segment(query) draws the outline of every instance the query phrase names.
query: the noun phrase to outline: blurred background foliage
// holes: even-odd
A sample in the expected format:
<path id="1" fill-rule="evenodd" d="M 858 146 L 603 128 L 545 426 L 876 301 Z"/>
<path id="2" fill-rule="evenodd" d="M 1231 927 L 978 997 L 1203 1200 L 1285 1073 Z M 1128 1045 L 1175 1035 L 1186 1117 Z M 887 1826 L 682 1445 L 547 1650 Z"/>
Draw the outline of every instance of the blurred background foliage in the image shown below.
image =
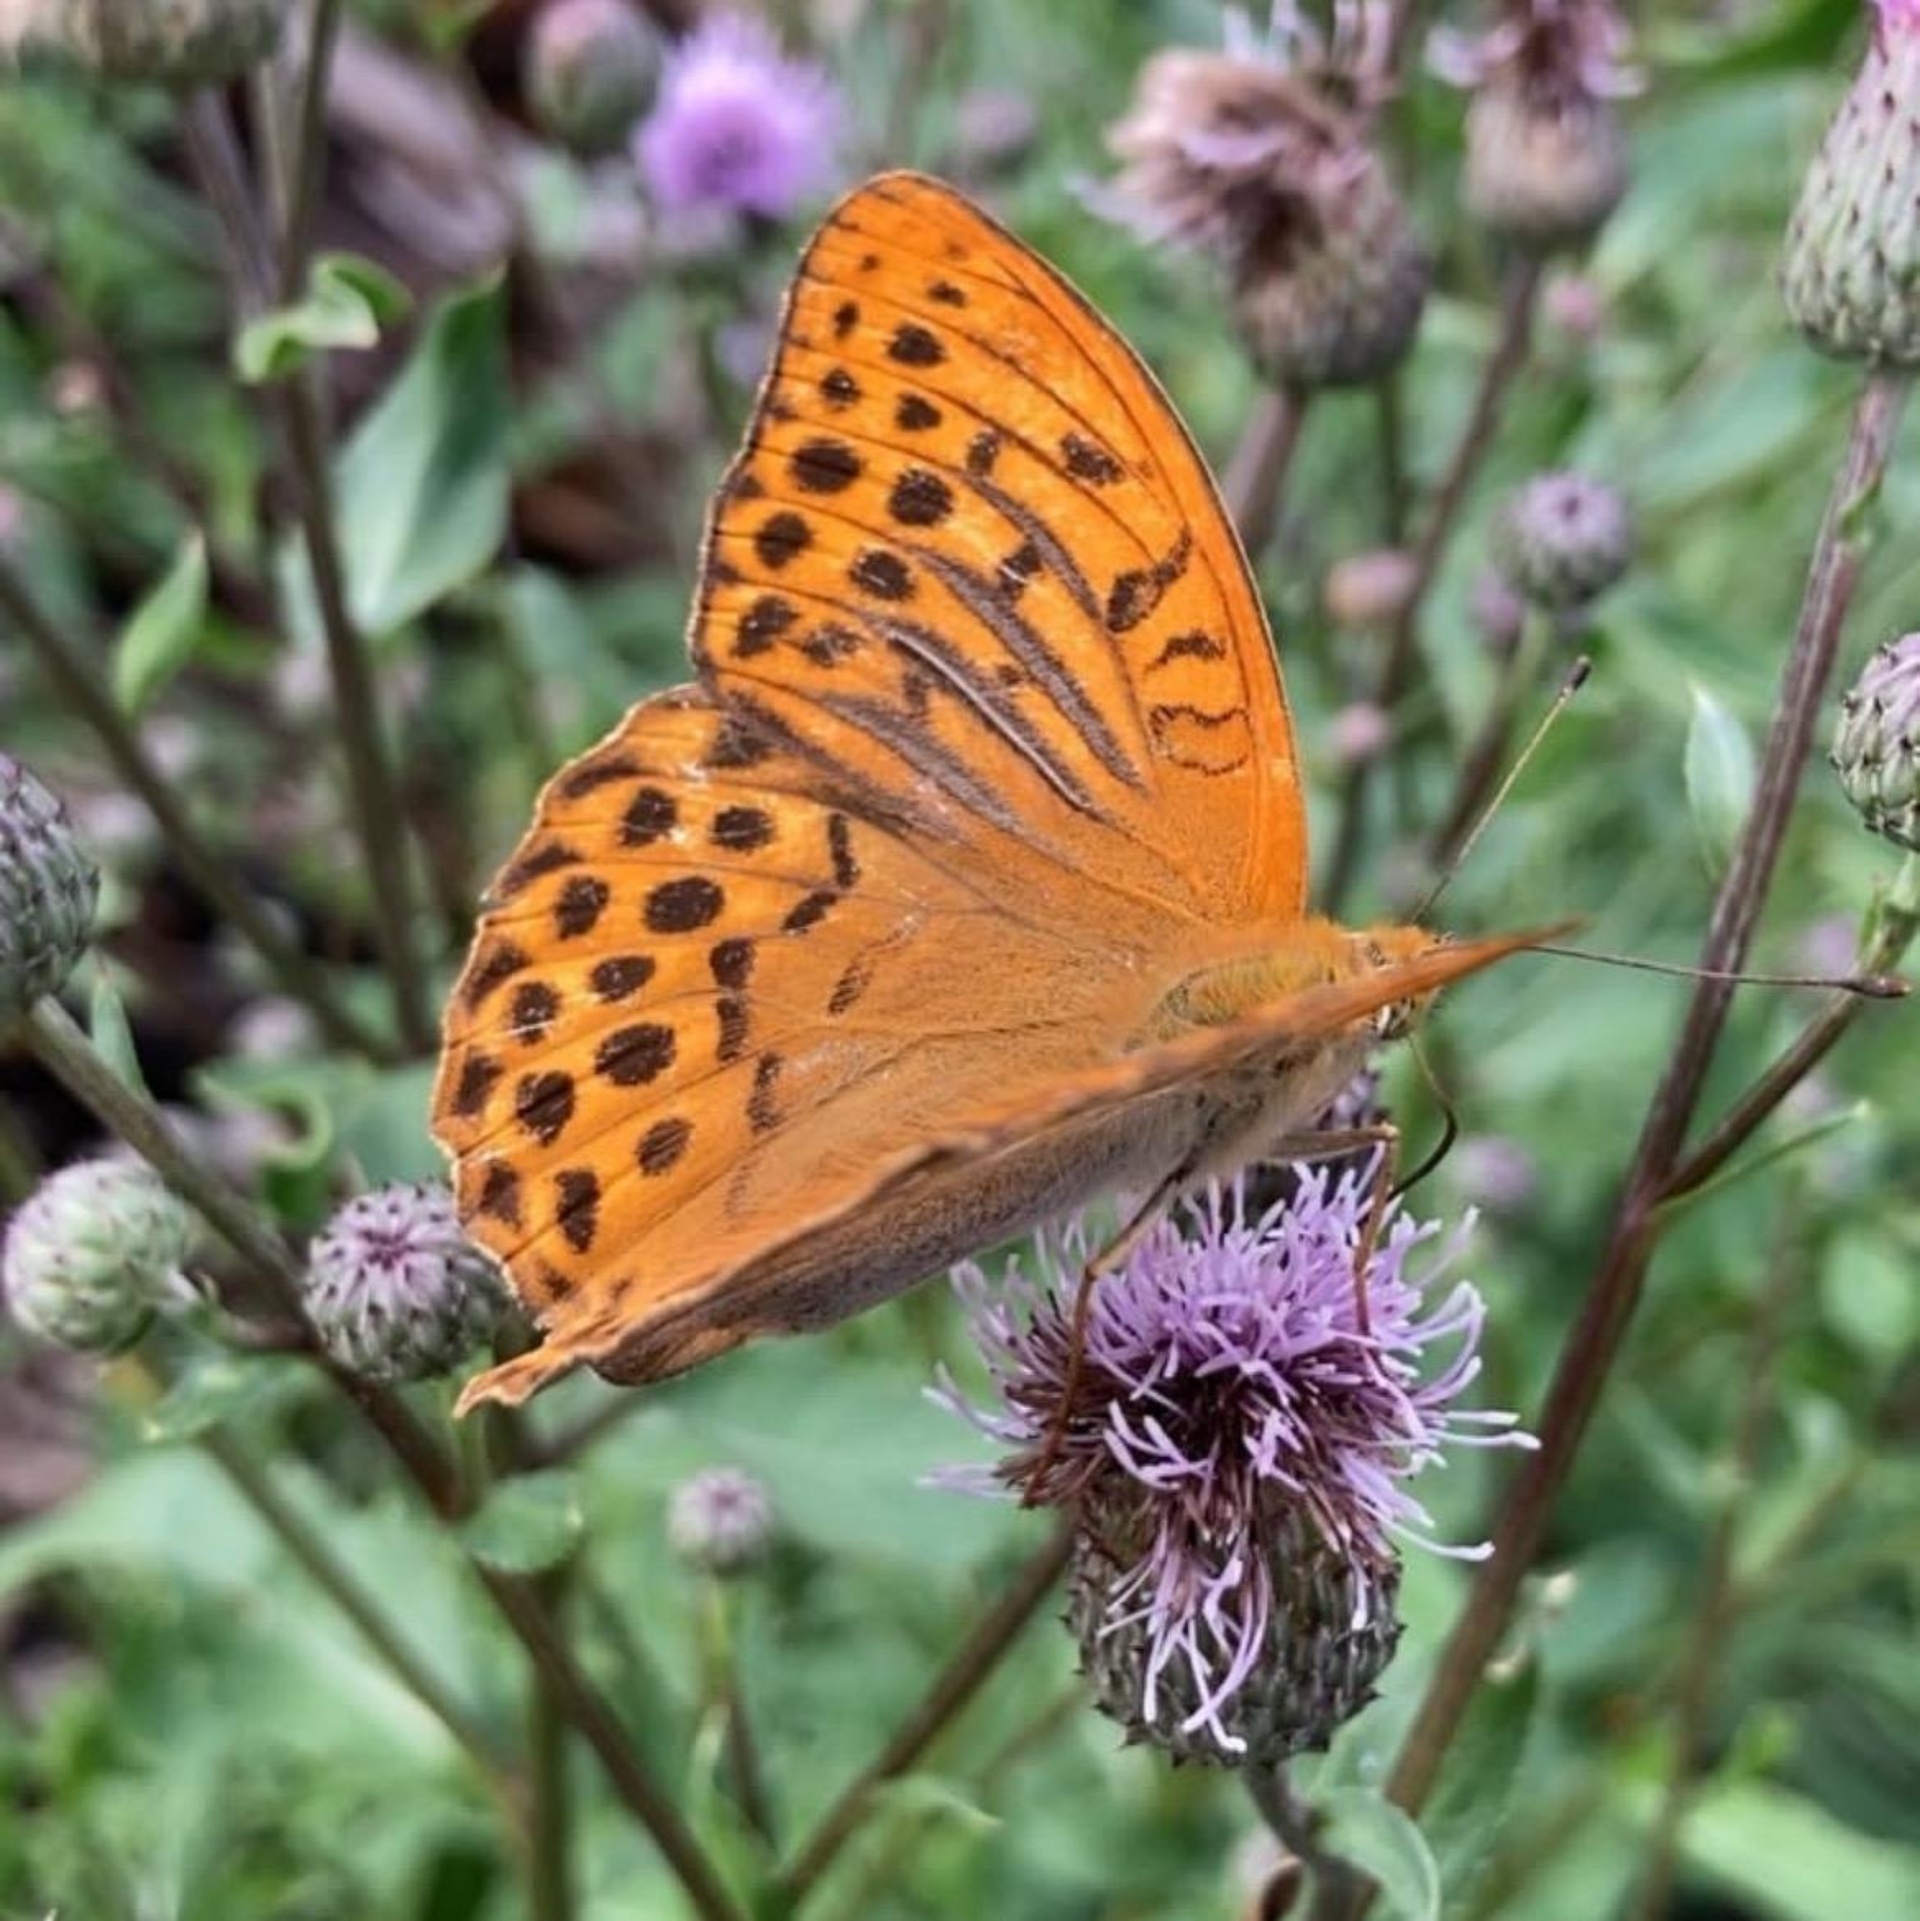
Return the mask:
<path id="1" fill-rule="evenodd" d="M 1431 1827 L 1457 1916 L 1605 1917 L 1631 1885 L 1665 1776 L 1713 1525 L 1732 1512 L 1735 1575 L 1710 1644 L 1699 1785 L 1673 1915 L 1900 1921 L 1920 1912 L 1920 1717 L 1915 1024 L 1891 1009 L 1868 1018 L 1762 1140 L 1793 1149 L 1687 1207 L 1555 1526 L 1512 1679 L 1482 1704 Z M 800 231 L 767 223 L 725 251 L 663 246 L 624 158 L 580 165 L 531 130 L 517 80 L 527 4 L 358 7 L 338 55 L 318 246 L 379 263 L 379 343 L 330 356 L 348 560 L 450 959 L 544 772 L 684 669 L 683 626 L 706 497 L 745 418 Z M 0 1914 L 174 1921 L 361 1915 L 463 1921 L 524 1911 L 504 1830 L 474 1769 L 310 1584 L 197 1440 L 218 1421 L 399 1619 L 406 1640 L 488 1729 L 518 1726 L 522 1672 L 461 1566 L 313 1379 L 286 1362 L 182 1349 L 174 1382 L 63 1363 L 0 1333 Z M 1689 738 L 1763 726 L 1855 381 L 1790 334 L 1773 283 L 1786 209 L 1863 31 L 1851 0 L 1704 0 L 1641 8 L 1631 193 L 1586 260 L 1569 261 L 1426 623 L 1430 684 L 1392 771 L 1411 821 L 1440 808 L 1494 681 L 1470 608 L 1492 506 L 1529 472 L 1573 463 L 1621 487 L 1641 527 L 1638 562 L 1583 636 L 1597 671 L 1452 889 L 1443 918 L 1464 931 L 1584 915 L 1593 946 L 1678 959 L 1694 951 L 1723 849 L 1687 772 Z M 58 622 L 139 700 L 142 733 L 210 836 L 309 947 L 372 982 L 364 878 L 339 810 L 318 646 L 259 409 L 233 375 L 219 245 L 165 95 L 37 74 L 0 83 L 0 543 Z M 776 1558 L 735 1596 L 739 1667 L 782 1830 L 799 1833 L 870 1757 L 1039 1535 L 1036 1519 L 917 1484 L 975 1443 L 922 1397 L 937 1358 L 967 1367 L 954 1305 L 937 1285 L 822 1337 L 760 1347 L 646 1397 L 501 1529 L 506 1560 L 548 1566 L 556 1513 L 589 1544 L 568 1602 L 583 1653 L 723 1860 L 751 1845 L 726 1797 L 702 1680 L 705 1591 L 665 1549 L 666 1498 L 690 1470 L 728 1461 L 765 1481 L 782 1527 Z M 1082 285 L 1155 366 L 1216 462 L 1224 462 L 1258 387 L 1205 272 L 1094 219 L 1080 200 L 1141 60 L 1164 44 L 1218 42 L 1219 10 L 1196 0 L 822 0 L 779 12 L 839 75 L 851 119 L 844 171 L 910 163 L 959 178 Z M 1238 1917 L 1258 1886 L 1259 1822 L 1231 1779 L 1128 1749 L 1081 1703 L 1065 1634 L 1033 1631 L 835 1869 L 817 1911 L 845 1916 Z M 378 1069 L 326 1053 L 181 882 L 162 841 L 12 640 L 0 634 L 0 744 L 34 757 L 109 868 L 104 959 L 148 1077 L 297 1229 L 352 1185 L 435 1173 L 421 1066 Z M 1450 996 L 1429 1043 L 1468 1136 L 1418 1196 L 1427 1212 L 1485 1207 L 1470 1269 L 1491 1301 L 1487 1403 L 1532 1411 L 1587 1274 L 1685 989 L 1645 977 L 1536 958 Z M 1263 575 L 1312 776 L 1318 853 L 1333 834 L 1330 722 L 1374 671 L 1367 638 L 1332 629 L 1319 590 L 1333 561 L 1384 540 L 1372 401 L 1335 394 L 1313 409 Z M 1455 208 L 1461 102 L 1416 65 L 1386 124 L 1439 277 L 1400 398 L 1413 477 L 1429 481 L 1456 433 L 1495 325 L 1497 263 Z M 1891 859 L 1815 770 L 1760 942 L 1762 965 L 1835 967 Z M 1414 1553 L 1388 1689 L 1325 1763 L 1324 1783 L 1375 1780 L 1463 1589 L 1457 1564 Z M 577 1756 L 579 1913 L 596 1918 L 680 1912 L 659 1860 Z M 1920 424 L 1908 424 L 1847 658 L 1914 623 L 1920 591 Z M 0 1059 L 0 1162 L 13 1192 L 87 1142 L 89 1124 L 23 1062 Z M 1737 1091 L 1805 1017 L 1805 995 L 1744 994 L 1716 1083 Z M 1427 1485 L 1444 1538 L 1474 1540 L 1505 1461 L 1463 1457 Z M 1419 847 L 1374 834 L 1354 908 L 1404 897 Z M 538 1409 L 550 1436 L 612 1404 L 609 1389 L 576 1381 Z M 1433 1137 L 1432 1104 L 1401 1062 L 1391 1092 L 1416 1144 Z M 1757 1373 L 1766 1401 L 1744 1459 L 1729 1450 Z"/>

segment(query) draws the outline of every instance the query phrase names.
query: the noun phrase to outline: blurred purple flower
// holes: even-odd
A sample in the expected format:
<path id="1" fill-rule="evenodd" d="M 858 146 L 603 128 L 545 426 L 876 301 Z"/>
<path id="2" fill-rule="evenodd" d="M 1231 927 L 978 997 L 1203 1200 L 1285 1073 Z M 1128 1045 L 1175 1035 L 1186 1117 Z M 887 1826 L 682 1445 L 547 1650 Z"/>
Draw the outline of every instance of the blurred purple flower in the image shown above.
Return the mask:
<path id="1" fill-rule="evenodd" d="M 841 100 L 823 68 L 812 62 L 786 58 L 766 24 L 746 14 L 720 14 L 703 23 L 668 56 L 654 107 L 637 135 L 637 159 L 653 199 L 667 214 L 726 211 L 780 218 L 831 180 L 841 119 Z"/>
<path id="2" fill-rule="evenodd" d="M 1613 0 L 1499 0 L 1496 23 L 1478 36 L 1444 26 L 1433 29 L 1428 45 L 1429 64 L 1443 80 L 1460 87 L 1480 87 L 1505 70 L 1545 103 L 1563 108 L 1574 101 L 1627 98 L 1641 91 L 1645 79 L 1631 61 L 1632 33 Z"/>
<path id="3" fill-rule="evenodd" d="M 1403 1485 L 1452 1443 L 1530 1444 L 1507 1414 L 1451 1406 L 1477 1374 L 1482 1300 L 1462 1281 L 1429 1307 L 1429 1297 L 1460 1252 L 1468 1222 L 1418 1264 L 1412 1257 L 1442 1232 L 1388 1210 L 1368 1272 L 1364 1322 L 1353 1267 L 1371 1196 L 1371 1170 L 1304 1170 L 1295 1198 L 1250 1217 L 1242 1182 L 1208 1191 L 1183 1229 L 1163 1221 L 1121 1270 L 1096 1283 L 1071 1405 L 1066 1407 L 1077 1279 L 1097 1243 L 1078 1223 L 1045 1245 L 1045 1280 L 1010 1263 L 999 1290 L 971 1263 L 955 1273 L 1000 1396 L 1000 1408 L 977 1408 L 944 1376 L 934 1397 L 1012 1451 L 996 1468 L 946 1470 L 940 1482 L 978 1493 L 1015 1489 L 1072 1511 L 1077 1529 L 1119 1564 L 1104 1632 L 1147 1631 L 1144 1715 L 1154 1718 L 1156 1688 L 1194 1699 L 1185 1728 L 1205 1727 L 1219 1751 L 1240 1746 L 1225 1717 L 1261 1662 L 1278 1591 L 1303 1530 L 1339 1562 L 1385 1575 L 1396 1563 L 1394 1540 L 1409 1532 L 1430 1546 L 1429 1516 Z M 1454 1351 L 1422 1379 L 1426 1351 L 1449 1340 Z"/>

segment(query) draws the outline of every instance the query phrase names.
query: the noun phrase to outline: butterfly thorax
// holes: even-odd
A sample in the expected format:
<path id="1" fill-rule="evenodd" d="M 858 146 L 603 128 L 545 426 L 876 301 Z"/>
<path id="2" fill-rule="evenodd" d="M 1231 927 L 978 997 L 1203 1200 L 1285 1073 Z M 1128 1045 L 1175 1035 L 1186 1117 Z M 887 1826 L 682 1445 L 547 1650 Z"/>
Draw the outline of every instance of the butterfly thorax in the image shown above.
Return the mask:
<path id="1" fill-rule="evenodd" d="M 1225 1026 L 1258 1015 L 1300 991 L 1347 982 L 1418 957 L 1446 944 L 1446 939 L 1418 926 L 1382 925 L 1355 931 L 1329 919 L 1316 917 L 1289 925 L 1281 934 L 1222 959 L 1209 961 L 1183 976 L 1157 1005 L 1145 1039 L 1168 1040 L 1195 1028 Z M 1372 1039 L 1394 1039 L 1407 1032 L 1422 1003 L 1396 1000 L 1381 1008 L 1365 1025 Z"/>

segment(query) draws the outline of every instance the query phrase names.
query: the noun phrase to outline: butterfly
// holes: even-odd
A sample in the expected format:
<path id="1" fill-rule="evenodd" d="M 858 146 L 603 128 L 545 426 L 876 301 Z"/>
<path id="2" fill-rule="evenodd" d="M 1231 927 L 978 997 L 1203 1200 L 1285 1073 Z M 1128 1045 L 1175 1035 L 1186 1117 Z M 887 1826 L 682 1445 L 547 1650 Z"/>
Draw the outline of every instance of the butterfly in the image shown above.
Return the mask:
<path id="1" fill-rule="evenodd" d="M 1147 367 L 1060 274 L 951 187 L 893 172 L 853 190 L 805 248 L 752 422 L 711 508 L 689 644 L 696 679 L 646 700 L 545 787 L 532 827 L 493 884 L 449 1009 L 432 1113 L 468 1231 L 502 1260 L 544 1340 L 469 1382 L 460 1403 L 515 1402 L 582 1364 L 625 1384 L 669 1377 L 761 1334 L 826 1326 L 1112 1188 L 1165 1195 L 1288 1145 L 1373 1049 L 1437 989 L 1529 944 L 1526 934 L 1457 944 L 1413 926 L 1353 931 L 1307 913 L 1307 833 L 1296 747 L 1268 626 L 1240 545 L 1200 455 Z"/>

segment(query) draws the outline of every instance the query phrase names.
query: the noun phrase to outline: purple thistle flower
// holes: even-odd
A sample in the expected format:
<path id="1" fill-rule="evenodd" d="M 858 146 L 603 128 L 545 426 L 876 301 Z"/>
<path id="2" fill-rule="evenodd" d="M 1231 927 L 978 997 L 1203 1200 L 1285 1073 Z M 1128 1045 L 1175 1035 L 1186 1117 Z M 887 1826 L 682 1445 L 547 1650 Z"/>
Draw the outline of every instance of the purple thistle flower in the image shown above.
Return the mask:
<path id="1" fill-rule="evenodd" d="M 654 107 L 637 136 L 637 159 L 655 203 L 669 215 L 719 210 L 780 219 L 827 184 L 832 175 L 841 114 L 840 98 L 824 70 L 813 62 L 786 58 L 765 23 L 748 15 L 723 14 L 706 21 L 668 56 Z"/>
<path id="2" fill-rule="evenodd" d="M 1305 1170 L 1290 1201 L 1253 1213 L 1240 1180 L 1197 1201 L 1187 1230 L 1163 1221 L 1122 1269 L 1096 1283 L 1070 1406 L 1074 1291 L 1096 1243 L 1082 1222 L 1049 1241 L 1043 1280 L 1010 1263 L 1000 1291 L 971 1263 L 955 1275 L 1000 1394 L 1000 1408 L 976 1408 L 944 1377 L 935 1397 L 1012 1451 L 996 1468 L 947 1470 L 943 1483 L 985 1493 L 1020 1488 L 1036 1501 L 1070 1508 L 1099 1604 L 1087 1638 L 1090 1671 L 1102 1682 L 1100 1639 L 1138 1639 L 1136 1689 L 1120 1713 L 1178 1752 L 1229 1761 L 1255 1755 L 1319 1744 L 1363 1702 L 1393 1643 L 1390 1616 L 1400 1536 L 1432 1545 L 1429 1516 L 1405 1484 L 1450 1442 L 1531 1445 L 1505 1413 L 1460 1410 L 1451 1405 L 1477 1374 L 1483 1303 L 1463 1281 L 1430 1306 L 1429 1297 L 1462 1248 L 1469 1221 L 1418 1265 L 1413 1257 L 1442 1233 L 1388 1209 L 1368 1271 L 1364 1314 L 1353 1270 L 1373 1191 L 1371 1169 Z M 1291 1729 L 1271 1726 L 1275 1693 L 1300 1702 L 1295 1640 L 1323 1665 L 1332 1656 L 1337 1709 Z M 1451 1341 L 1452 1354 L 1422 1376 L 1429 1349 Z M 1353 1636 L 1374 1633 L 1357 1666 Z M 1296 1660 L 1279 1689 L 1270 1670 Z"/>

